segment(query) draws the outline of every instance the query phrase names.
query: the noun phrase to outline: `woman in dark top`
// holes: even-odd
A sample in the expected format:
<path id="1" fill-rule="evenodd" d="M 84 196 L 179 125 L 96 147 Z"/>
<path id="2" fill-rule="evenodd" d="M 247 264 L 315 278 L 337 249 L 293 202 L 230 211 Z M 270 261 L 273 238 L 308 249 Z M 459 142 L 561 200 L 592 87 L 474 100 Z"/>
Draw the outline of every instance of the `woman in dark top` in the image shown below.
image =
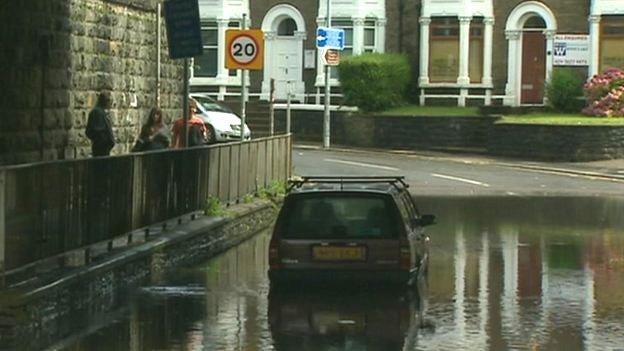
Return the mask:
<path id="1" fill-rule="evenodd" d="M 153 107 L 150 112 L 147 121 L 142 127 L 139 137 L 133 149 L 134 152 L 156 150 L 168 148 L 169 144 L 169 130 L 164 124 L 162 112 L 159 108 Z"/>

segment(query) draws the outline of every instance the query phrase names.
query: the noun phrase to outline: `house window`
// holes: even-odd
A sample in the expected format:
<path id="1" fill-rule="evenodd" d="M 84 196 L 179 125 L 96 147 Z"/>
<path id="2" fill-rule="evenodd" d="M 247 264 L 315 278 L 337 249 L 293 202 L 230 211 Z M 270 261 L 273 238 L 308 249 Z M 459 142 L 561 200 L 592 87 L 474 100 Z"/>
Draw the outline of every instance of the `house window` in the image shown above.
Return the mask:
<path id="1" fill-rule="evenodd" d="M 471 83 L 481 83 L 483 71 L 483 52 L 484 48 L 483 35 L 484 27 L 482 18 L 473 18 L 470 24 L 469 58 L 469 74 Z"/>
<path id="2" fill-rule="evenodd" d="M 345 31 L 345 45 L 344 49 L 340 53 L 341 57 L 345 57 L 353 55 L 353 23 L 351 20 L 339 19 L 332 19 L 332 27 L 342 29 Z M 339 79 L 338 73 L 338 69 L 332 69 L 330 77 L 334 79 Z"/>
<path id="3" fill-rule="evenodd" d="M 610 68 L 620 68 L 624 69 L 624 53 L 622 49 L 624 46 L 624 16 L 603 16 L 601 20 L 600 53 L 600 71 L 602 72 Z"/>
<path id="4" fill-rule="evenodd" d="M 432 18 L 430 28 L 430 47 L 429 51 L 430 69 L 429 75 L 431 82 L 456 82 L 459 72 L 459 22 L 457 17 L 441 17 L 437 18 Z"/>
<path id="5" fill-rule="evenodd" d="M 364 23 L 364 29 L 363 52 L 368 53 L 376 51 L 376 34 L 375 30 L 376 24 L 375 20 L 366 20 Z"/>
<path id="6" fill-rule="evenodd" d="M 217 22 L 203 22 L 201 28 L 203 46 L 203 55 L 194 57 L 194 62 L 193 73 L 195 77 L 216 77 L 218 72 L 218 37 Z"/>
<path id="7" fill-rule="evenodd" d="M 277 35 L 280 36 L 294 36 L 295 31 L 297 30 L 297 26 L 295 21 L 291 18 L 285 18 L 279 23 L 277 31 Z"/>

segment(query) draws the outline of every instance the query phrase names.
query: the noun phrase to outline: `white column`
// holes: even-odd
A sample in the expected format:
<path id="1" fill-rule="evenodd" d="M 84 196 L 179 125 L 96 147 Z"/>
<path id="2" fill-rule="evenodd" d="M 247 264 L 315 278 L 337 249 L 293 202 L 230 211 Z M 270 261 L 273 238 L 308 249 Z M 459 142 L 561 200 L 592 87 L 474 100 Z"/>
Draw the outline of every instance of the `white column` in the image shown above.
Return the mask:
<path id="1" fill-rule="evenodd" d="M 352 18 L 353 24 L 353 55 L 359 55 L 363 52 L 364 40 L 364 18 L 356 18 Z"/>
<path id="2" fill-rule="evenodd" d="M 493 38 L 493 27 L 495 22 L 493 17 L 485 17 L 484 20 L 484 37 L 483 60 L 483 67 L 482 84 L 488 86 L 492 86 L 492 60 Z"/>
<path id="3" fill-rule="evenodd" d="M 457 83 L 461 85 L 467 85 L 470 83 L 469 72 L 469 51 L 470 29 L 470 24 L 472 17 L 466 16 L 459 17 L 460 31 L 460 36 L 459 41 L 460 41 L 459 64 L 459 75 L 457 79 Z"/>
<path id="4" fill-rule="evenodd" d="M 217 79 L 221 84 L 225 84 L 228 78 L 228 71 L 225 67 L 226 37 L 226 30 L 228 29 L 229 19 L 217 19 L 218 41 L 218 53 L 217 62 L 218 66 L 217 73 Z"/>
<path id="5" fill-rule="evenodd" d="M 317 50 L 317 63 L 316 68 L 317 66 L 317 71 L 315 85 L 316 87 L 324 86 L 325 75 L 324 74 L 324 66 L 322 62 L 320 50 Z M 318 17 L 316 23 L 317 21 L 317 27 L 327 26 L 326 25 L 326 21 L 325 17 Z M 323 4 L 323 2 L 320 3 Z"/>
<path id="6" fill-rule="evenodd" d="M 272 56 L 273 52 L 273 48 L 272 48 L 276 35 L 275 31 L 265 31 L 264 34 L 265 43 L 264 44 L 264 59 L 263 76 L 263 80 L 261 90 L 261 100 L 269 100 L 270 96 L 271 75 L 273 67 Z"/>
<path id="7" fill-rule="evenodd" d="M 506 30 L 505 34 L 508 41 L 508 46 L 507 67 L 508 65 L 507 82 L 505 92 L 506 96 L 504 100 L 504 105 L 511 106 L 517 106 L 520 102 L 518 87 L 518 71 L 519 73 L 518 65 L 522 63 L 518 59 L 518 48 L 522 31 L 516 30 Z"/>
<path id="8" fill-rule="evenodd" d="M 554 38 L 556 34 L 556 30 L 553 29 L 549 30 L 544 30 L 544 34 L 546 41 L 546 71 L 545 82 L 549 82 L 552 73 L 553 67 L 553 58 L 554 42 Z"/>
<path id="9" fill-rule="evenodd" d="M 467 254 L 463 229 L 463 226 L 456 229 L 455 240 L 455 260 L 454 265 L 455 281 L 454 285 L 455 289 L 454 294 L 454 312 L 455 326 L 457 333 L 456 335 L 462 340 L 465 338 L 466 328 L 465 293 L 465 283 Z"/>
<path id="10" fill-rule="evenodd" d="M 376 52 L 383 53 L 385 52 L 386 29 L 386 25 L 387 21 L 384 17 L 384 19 L 377 19 L 376 24 L 376 34 L 375 32 L 376 38 L 375 44 L 376 46 Z"/>
<path id="11" fill-rule="evenodd" d="M 422 85 L 429 83 L 428 71 L 429 67 L 429 27 L 431 22 L 431 18 L 427 17 L 421 17 L 419 21 L 420 25 L 420 65 L 419 84 Z"/>
<path id="12" fill-rule="evenodd" d="M 595 75 L 599 73 L 599 65 L 600 63 L 599 58 L 600 28 L 601 15 L 590 15 L 589 18 L 590 26 L 589 30 L 590 50 L 590 62 L 588 74 L 590 78 Z"/>
<path id="13" fill-rule="evenodd" d="M 225 98 L 226 86 L 229 77 L 228 73 L 228 69 L 225 68 L 225 62 L 226 42 L 226 31 L 230 20 L 221 18 L 217 20 L 218 49 L 217 54 L 217 73 L 216 80 L 219 87 L 219 93 L 217 99 L 221 101 Z"/>

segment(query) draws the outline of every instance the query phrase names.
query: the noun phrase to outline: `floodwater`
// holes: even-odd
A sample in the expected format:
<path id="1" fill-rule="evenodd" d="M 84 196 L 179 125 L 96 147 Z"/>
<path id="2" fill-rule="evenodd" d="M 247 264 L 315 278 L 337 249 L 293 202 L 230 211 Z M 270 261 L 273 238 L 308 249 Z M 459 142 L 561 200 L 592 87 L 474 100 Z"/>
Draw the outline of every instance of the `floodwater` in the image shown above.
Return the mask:
<path id="1" fill-rule="evenodd" d="M 436 213 L 439 223 L 430 229 L 433 244 L 428 278 L 420 283 L 416 294 L 403 291 L 342 289 L 338 291 L 311 291 L 292 293 L 270 292 L 266 276 L 269 235 L 265 233 L 197 267 L 181 269 L 154 285 L 141 289 L 126 310 L 106 322 L 62 343 L 65 350 L 422 350 L 624 350 L 624 200 L 591 198 L 423 198 L 418 200 L 422 213 Z"/>

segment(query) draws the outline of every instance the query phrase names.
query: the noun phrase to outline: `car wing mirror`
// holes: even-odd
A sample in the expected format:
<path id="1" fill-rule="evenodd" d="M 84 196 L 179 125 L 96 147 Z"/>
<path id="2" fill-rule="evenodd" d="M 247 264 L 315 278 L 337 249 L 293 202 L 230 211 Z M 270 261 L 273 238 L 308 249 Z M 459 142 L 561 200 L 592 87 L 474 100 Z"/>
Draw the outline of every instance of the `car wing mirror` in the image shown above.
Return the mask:
<path id="1" fill-rule="evenodd" d="M 435 224 L 436 222 L 435 223 L 436 215 L 427 214 L 414 219 L 414 224 L 423 227 Z"/>

